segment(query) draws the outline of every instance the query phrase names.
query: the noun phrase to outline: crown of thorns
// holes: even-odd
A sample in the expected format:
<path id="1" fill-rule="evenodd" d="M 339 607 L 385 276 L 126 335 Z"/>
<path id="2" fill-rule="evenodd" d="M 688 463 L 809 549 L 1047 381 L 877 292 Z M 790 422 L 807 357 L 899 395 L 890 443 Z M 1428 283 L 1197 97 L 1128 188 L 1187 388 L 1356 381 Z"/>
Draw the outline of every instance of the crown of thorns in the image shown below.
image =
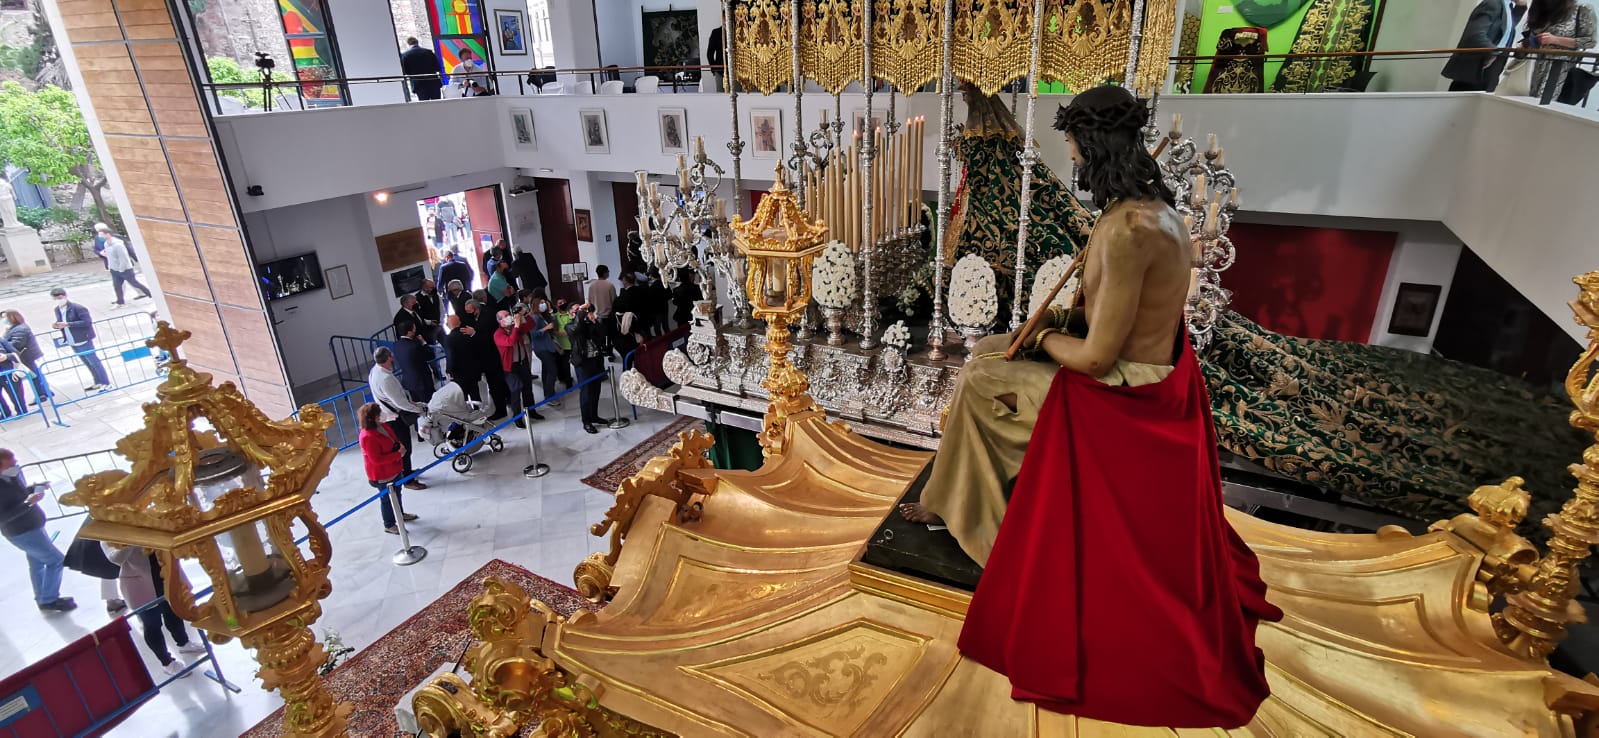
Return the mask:
<path id="1" fill-rule="evenodd" d="M 1104 87 L 1088 91 L 1074 99 L 1070 105 L 1059 107 L 1055 120 L 1055 128 L 1064 131 L 1113 130 L 1142 127 L 1148 123 L 1150 113 L 1146 102 L 1120 88 Z"/>

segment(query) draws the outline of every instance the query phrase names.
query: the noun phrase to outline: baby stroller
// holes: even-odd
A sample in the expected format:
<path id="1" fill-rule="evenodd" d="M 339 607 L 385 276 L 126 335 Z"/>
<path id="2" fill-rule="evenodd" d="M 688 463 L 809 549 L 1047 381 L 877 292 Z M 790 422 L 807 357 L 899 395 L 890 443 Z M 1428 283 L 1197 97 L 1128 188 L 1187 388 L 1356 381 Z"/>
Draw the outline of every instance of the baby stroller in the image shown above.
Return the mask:
<path id="1" fill-rule="evenodd" d="M 470 444 L 491 430 L 493 425 L 487 421 L 487 409 L 474 406 L 472 414 L 462 414 L 430 409 L 423 417 L 422 423 L 424 435 L 434 446 L 435 457 L 441 459 L 453 452 Z M 485 446 L 495 453 L 504 449 L 503 440 L 496 434 L 490 434 L 485 441 L 472 452 L 458 455 L 452 459 L 451 466 L 456 472 L 464 474 L 472 468 L 474 455 Z"/>

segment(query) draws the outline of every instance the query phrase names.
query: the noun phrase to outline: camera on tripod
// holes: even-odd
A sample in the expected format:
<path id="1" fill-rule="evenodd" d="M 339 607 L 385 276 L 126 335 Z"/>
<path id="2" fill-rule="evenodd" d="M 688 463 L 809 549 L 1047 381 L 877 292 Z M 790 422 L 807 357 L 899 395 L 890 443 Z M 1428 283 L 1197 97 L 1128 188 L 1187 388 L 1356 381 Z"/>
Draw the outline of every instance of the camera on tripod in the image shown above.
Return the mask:
<path id="1" fill-rule="evenodd" d="M 255 59 L 254 63 L 257 68 L 263 70 L 271 70 L 275 68 L 275 62 L 269 54 L 265 52 L 255 52 Z"/>

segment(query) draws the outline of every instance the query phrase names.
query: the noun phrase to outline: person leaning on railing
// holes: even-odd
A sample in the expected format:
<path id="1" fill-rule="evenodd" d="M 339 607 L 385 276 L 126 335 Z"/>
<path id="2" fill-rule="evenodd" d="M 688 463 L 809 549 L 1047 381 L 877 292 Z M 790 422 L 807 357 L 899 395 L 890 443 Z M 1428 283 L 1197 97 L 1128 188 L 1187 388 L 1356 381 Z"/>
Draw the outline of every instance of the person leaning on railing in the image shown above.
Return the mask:
<path id="1" fill-rule="evenodd" d="M 1533 0 L 1527 14 L 1527 46 L 1540 49 L 1585 50 L 1593 48 L 1598 30 L 1594 8 L 1574 0 Z M 1550 88 L 1558 94 L 1574 66 L 1571 60 L 1544 57 L 1537 60 L 1532 68 L 1530 93 L 1534 97 L 1541 97 Z"/>
<path id="2" fill-rule="evenodd" d="M 1457 47 L 1463 49 L 1508 48 L 1512 45 L 1515 31 L 1531 0 L 1481 0 L 1471 13 Z M 1441 75 L 1451 80 L 1449 91 L 1494 91 L 1508 59 L 1507 54 L 1458 52 L 1450 56 Z"/>

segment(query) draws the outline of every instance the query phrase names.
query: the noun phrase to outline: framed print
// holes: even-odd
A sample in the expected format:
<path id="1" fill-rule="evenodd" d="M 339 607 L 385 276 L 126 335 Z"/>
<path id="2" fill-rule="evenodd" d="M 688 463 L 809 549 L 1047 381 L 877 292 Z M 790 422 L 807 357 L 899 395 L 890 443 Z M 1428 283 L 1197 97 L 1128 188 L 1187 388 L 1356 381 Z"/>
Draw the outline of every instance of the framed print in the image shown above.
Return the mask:
<path id="1" fill-rule="evenodd" d="M 601 109 L 585 109 L 580 111 L 580 128 L 586 153 L 597 153 L 604 154 L 609 153 L 608 133 L 606 124 L 605 111 Z"/>
<path id="2" fill-rule="evenodd" d="M 682 108 L 661 108 L 658 112 L 658 122 L 662 154 L 672 154 L 687 153 L 686 111 Z"/>
<path id="3" fill-rule="evenodd" d="M 566 263 L 561 265 L 561 280 L 566 283 L 587 281 L 588 275 L 587 266 L 585 262 L 575 262 L 573 263 Z"/>
<path id="4" fill-rule="evenodd" d="M 513 138 L 516 147 L 522 149 L 537 150 L 536 132 L 534 126 L 531 110 L 527 108 L 514 108 L 510 110 Z"/>
<path id="5" fill-rule="evenodd" d="M 593 240 L 591 211 L 586 209 L 578 209 L 574 211 L 574 220 L 577 240 L 587 242 L 592 242 Z"/>
<path id="6" fill-rule="evenodd" d="M 353 288 L 347 265 L 340 265 L 326 269 L 324 274 L 325 282 L 329 289 L 331 299 L 335 300 L 353 295 Z"/>
<path id="7" fill-rule="evenodd" d="M 526 21 L 524 12 L 520 10 L 504 9 L 495 9 L 495 23 L 499 45 L 499 53 L 508 57 L 528 54 L 526 35 L 525 37 Z"/>
<path id="8" fill-rule="evenodd" d="M 852 113 L 851 124 L 852 122 L 852 130 L 864 136 L 883 127 L 884 121 L 880 110 L 874 111 L 870 129 L 864 127 L 865 112 L 865 108 L 856 108 Z"/>
<path id="9" fill-rule="evenodd" d="M 1411 283 L 1401 283 L 1398 288 L 1388 330 L 1391 334 L 1424 337 L 1430 335 L 1433 322 L 1441 295 L 1441 286 Z"/>
<path id="10" fill-rule="evenodd" d="M 782 134 L 781 129 L 781 109 L 752 109 L 750 113 L 752 148 L 752 158 L 774 160 L 781 157 Z"/>

